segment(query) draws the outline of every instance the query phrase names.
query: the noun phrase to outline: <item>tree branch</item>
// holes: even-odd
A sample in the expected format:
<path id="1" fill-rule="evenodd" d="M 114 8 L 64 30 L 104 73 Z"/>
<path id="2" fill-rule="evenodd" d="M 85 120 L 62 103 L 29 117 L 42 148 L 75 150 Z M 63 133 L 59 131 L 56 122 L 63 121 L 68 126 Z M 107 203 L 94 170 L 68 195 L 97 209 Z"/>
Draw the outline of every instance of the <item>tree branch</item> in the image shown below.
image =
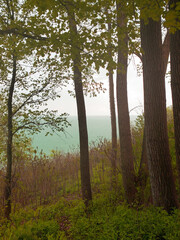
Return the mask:
<path id="1" fill-rule="evenodd" d="M 170 49 L 170 35 L 168 30 L 164 40 L 162 47 L 163 61 L 163 72 L 165 76 L 166 72 L 168 61 Z"/>
<path id="2" fill-rule="evenodd" d="M 0 29 L 0 33 L 1 35 L 12 34 L 22 36 L 26 38 L 28 38 L 36 40 L 47 40 L 50 38 L 35 35 L 31 35 L 31 34 L 25 32 L 25 29 L 24 32 L 20 32 L 17 28 L 10 28 L 12 29 L 8 29 L 4 30 Z"/>
<path id="3" fill-rule="evenodd" d="M 142 63 L 142 55 L 137 51 L 138 52 L 134 52 L 134 53 L 141 61 Z"/>
<path id="4" fill-rule="evenodd" d="M 12 19 L 12 15 L 9 3 L 9 0 L 6 0 L 7 7 L 8 11 L 9 18 Z"/>
<path id="5" fill-rule="evenodd" d="M 24 129 L 31 129 L 33 128 L 27 125 L 33 124 L 35 126 L 41 126 L 49 124 L 47 123 L 49 122 L 40 123 L 32 121 L 30 121 L 18 127 L 13 133 L 13 135 L 19 131 L 19 130 Z"/>
<path id="6" fill-rule="evenodd" d="M 138 108 L 142 108 L 144 106 L 141 105 L 137 105 L 139 106 L 136 106 L 129 111 L 129 113 L 130 113 L 136 109 Z"/>
<path id="7" fill-rule="evenodd" d="M 13 112 L 12 116 L 14 116 L 21 108 L 25 106 L 32 97 L 40 93 L 47 87 L 48 83 L 46 83 L 42 88 L 33 92 L 20 106 Z"/>

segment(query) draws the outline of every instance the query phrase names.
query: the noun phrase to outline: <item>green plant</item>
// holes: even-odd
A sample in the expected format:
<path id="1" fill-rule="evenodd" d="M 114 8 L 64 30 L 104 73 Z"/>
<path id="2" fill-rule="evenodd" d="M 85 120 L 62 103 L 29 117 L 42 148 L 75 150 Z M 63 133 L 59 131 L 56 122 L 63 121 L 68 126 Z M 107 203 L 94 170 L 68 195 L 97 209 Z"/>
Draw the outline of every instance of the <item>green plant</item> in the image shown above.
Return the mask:
<path id="1" fill-rule="evenodd" d="M 7 231 L 6 235 L 6 239 L 13 240 L 42 240 L 57 239 L 58 234 L 59 230 L 59 226 L 57 222 L 53 220 L 48 221 L 38 220 L 33 221 L 31 220 L 20 226 L 16 228 L 11 228 L 12 230 Z"/>

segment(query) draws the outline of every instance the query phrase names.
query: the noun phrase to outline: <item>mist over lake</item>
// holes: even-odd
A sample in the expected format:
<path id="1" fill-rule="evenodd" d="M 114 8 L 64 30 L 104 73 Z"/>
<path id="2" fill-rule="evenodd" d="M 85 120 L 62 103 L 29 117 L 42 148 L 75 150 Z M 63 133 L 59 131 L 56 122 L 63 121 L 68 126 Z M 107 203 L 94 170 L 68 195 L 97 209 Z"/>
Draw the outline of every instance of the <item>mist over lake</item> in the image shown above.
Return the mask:
<path id="1" fill-rule="evenodd" d="M 65 153 L 70 152 L 72 152 L 79 149 L 79 140 L 78 123 L 77 116 L 69 116 L 68 119 L 71 125 L 65 131 L 65 133 L 57 133 L 59 134 L 53 133 L 52 137 L 51 135 L 45 136 L 46 132 L 47 131 L 42 131 L 42 132 L 33 136 L 32 137 L 32 144 L 35 149 L 36 147 L 39 153 L 42 149 L 42 151 L 47 154 L 50 154 L 52 150 L 55 150 L 60 151 Z M 110 116 L 87 116 L 88 133 L 89 143 L 93 141 L 98 142 L 99 139 L 103 139 L 105 138 L 109 140 L 111 139 L 111 133 Z M 132 125 L 136 118 L 136 115 L 131 115 L 131 123 Z"/>

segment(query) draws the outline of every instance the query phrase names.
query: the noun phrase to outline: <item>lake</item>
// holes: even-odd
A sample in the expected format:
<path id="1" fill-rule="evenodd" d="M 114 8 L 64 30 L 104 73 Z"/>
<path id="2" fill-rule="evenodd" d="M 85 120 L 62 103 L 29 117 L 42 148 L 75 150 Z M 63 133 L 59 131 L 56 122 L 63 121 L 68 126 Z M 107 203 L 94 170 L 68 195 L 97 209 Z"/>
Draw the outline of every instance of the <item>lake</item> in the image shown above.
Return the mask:
<path id="1" fill-rule="evenodd" d="M 79 145 L 79 140 L 78 125 L 77 116 L 71 116 L 67 118 L 69 119 L 68 120 L 71 124 L 71 126 L 66 129 L 64 133 L 58 133 L 58 135 L 54 133 L 52 136 L 48 135 L 49 136 L 45 136 L 45 131 L 42 132 L 33 136 L 32 139 L 32 143 L 33 147 L 38 148 L 38 152 L 39 151 L 43 150 L 44 153 L 49 154 L 51 153 L 51 150 L 55 150 L 60 151 L 67 153 L 67 152 L 71 152 L 78 149 Z M 89 143 L 93 141 L 99 141 L 97 140 L 103 138 L 110 139 L 111 137 L 111 133 L 110 116 L 88 116 L 87 118 L 88 132 Z M 133 115 L 131 117 L 131 122 L 135 121 L 136 117 L 137 116 Z"/>

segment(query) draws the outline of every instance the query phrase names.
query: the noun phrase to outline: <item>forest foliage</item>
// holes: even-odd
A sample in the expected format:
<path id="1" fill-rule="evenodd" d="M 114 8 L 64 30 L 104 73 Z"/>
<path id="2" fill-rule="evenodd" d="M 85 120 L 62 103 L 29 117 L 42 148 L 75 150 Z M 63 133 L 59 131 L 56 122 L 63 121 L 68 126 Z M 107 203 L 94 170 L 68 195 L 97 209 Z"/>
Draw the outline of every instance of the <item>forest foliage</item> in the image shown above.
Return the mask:
<path id="1" fill-rule="evenodd" d="M 0 100 L 1 104 L 0 115 L 0 167 L 0 194 L 1 200 L 0 235 L 2 239 L 150 239 L 180 239 L 178 206 L 180 197 L 179 187 L 180 181 L 180 121 L 179 66 L 180 12 L 179 0 L 160 0 L 156 1 L 142 0 L 131 1 L 119 0 L 114 1 L 106 0 L 97 1 L 79 0 L 47 0 L 43 1 L 31 0 L 0 0 Z M 69 92 L 76 98 L 79 128 L 80 153 L 63 154 L 53 151 L 51 156 L 46 156 L 42 151 L 40 155 L 31 147 L 31 141 L 26 134 L 27 129 L 32 133 L 39 132 L 48 126 L 55 132 L 63 131 L 68 126 L 67 113 L 60 114 L 56 111 L 50 111 L 47 106 L 47 101 L 60 98 L 60 90 L 72 80 L 74 84 L 74 92 Z M 105 140 L 92 145 L 88 143 L 88 138 L 84 95 L 98 96 L 99 91 L 104 91 L 103 83 L 93 80 L 94 72 L 99 73 L 101 68 L 106 69 L 111 85 L 110 97 L 111 101 L 111 114 L 114 103 L 113 74 L 116 70 L 116 89 L 119 142 L 112 136 L 112 143 Z M 127 74 L 129 58 L 133 53 L 142 60 L 144 91 L 144 115 L 138 117 L 134 126 L 130 126 L 127 91 Z M 164 74 L 170 52 L 171 79 L 173 107 L 166 109 Z"/>

